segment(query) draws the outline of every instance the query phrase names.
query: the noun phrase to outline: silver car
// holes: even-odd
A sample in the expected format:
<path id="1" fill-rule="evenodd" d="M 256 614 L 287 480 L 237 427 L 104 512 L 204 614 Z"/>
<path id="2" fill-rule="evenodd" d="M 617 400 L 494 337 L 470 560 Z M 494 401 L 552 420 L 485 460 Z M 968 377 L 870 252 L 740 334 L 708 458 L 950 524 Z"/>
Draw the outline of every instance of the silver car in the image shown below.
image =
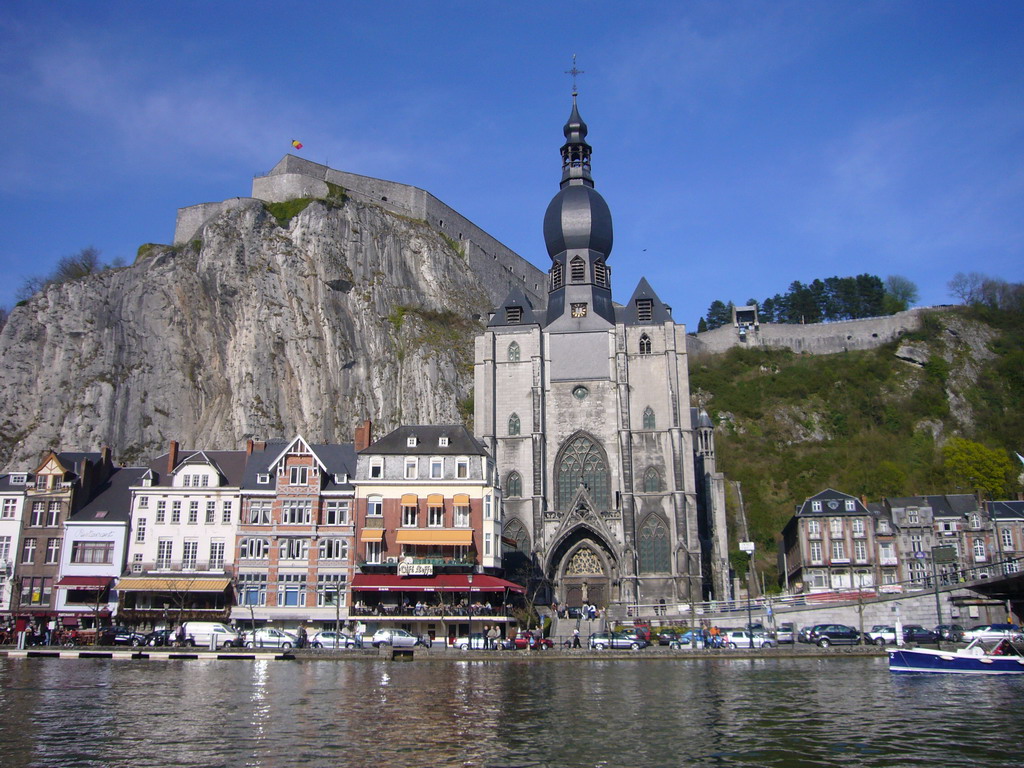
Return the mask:
<path id="1" fill-rule="evenodd" d="M 399 628 L 378 629 L 372 637 L 371 642 L 372 646 L 378 648 L 383 645 L 390 645 L 393 647 L 413 647 L 418 643 L 418 638 L 407 631 Z"/>
<path id="2" fill-rule="evenodd" d="M 261 628 L 246 634 L 246 639 L 245 646 L 251 648 L 273 648 L 288 649 L 296 647 L 298 641 L 297 636 L 287 632 L 273 628 Z"/>

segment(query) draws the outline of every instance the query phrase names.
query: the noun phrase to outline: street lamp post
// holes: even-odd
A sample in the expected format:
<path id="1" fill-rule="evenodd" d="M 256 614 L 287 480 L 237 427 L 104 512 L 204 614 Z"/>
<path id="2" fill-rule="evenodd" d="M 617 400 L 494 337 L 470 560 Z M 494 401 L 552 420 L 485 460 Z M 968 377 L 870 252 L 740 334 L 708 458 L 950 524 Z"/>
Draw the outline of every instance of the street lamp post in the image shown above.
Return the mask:
<path id="1" fill-rule="evenodd" d="M 468 607 L 469 643 L 470 648 L 472 648 L 473 626 L 473 587 L 474 575 L 471 571 L 466 578 L 469 586 L 469 603 Z"/>
<path id="2" fill-rule="evenodd" d="M 740 550 L 748 554 L 747 587 L 747 613 L 748 617 L 747 634 L 749 638 L 750 648 L 754 647 L 752 623 L 751 592 L 751 581 L 753 557 L 755 546 L 754 542 L 747 541 L 739 543 Z"/>

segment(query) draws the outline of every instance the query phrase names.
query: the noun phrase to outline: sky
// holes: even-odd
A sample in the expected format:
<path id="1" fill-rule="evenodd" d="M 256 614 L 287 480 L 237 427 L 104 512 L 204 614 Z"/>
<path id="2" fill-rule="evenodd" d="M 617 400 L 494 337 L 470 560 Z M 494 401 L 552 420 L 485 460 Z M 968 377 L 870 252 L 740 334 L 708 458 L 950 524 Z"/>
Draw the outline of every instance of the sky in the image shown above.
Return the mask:
<path id="1" fill-rule="evenodd" d="M 342 170 L 423 187 L 546 272 L 541 218 L 559 183 L 562 130 L 571 108 L 573 54 L 578 68 L 579 109 L 590 130 L 595 184 L 610 206 L 616 234 L 610 263 L 615 301 L 626 302 L 642 276 L 691 330 L 713 300 L 744 302 L 786 292 L 792 282 L 865 273 L 907 277 L 918 286 L 921 306 L 954 302 L 946 285 L 956 272 L 978 272 L 1017 283 L 1024 279 L 1024 3 L 844 0 L 784 2 L 401 2 L 57 2 L 3 3 L 0 15 L 0 306 L 11 307 L 24 280 L 49 273 L 60 258 L 94 246 L 105 261 L 132 262 L 141 243 L 172 241 L 177 208 L 251 194 L 251 177 L 267 173 L 288 151 Z"/>

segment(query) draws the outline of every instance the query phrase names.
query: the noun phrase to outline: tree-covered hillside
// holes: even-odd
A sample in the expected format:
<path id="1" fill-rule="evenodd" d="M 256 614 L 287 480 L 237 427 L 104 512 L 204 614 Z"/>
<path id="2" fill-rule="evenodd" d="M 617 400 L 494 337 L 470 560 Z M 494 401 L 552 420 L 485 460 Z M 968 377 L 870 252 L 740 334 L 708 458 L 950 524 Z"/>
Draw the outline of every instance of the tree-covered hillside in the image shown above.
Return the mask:
<path id="1" fill-rule="evenodd" d="M 938 310 L 927 315 L 919 332 L 876 350 L 823 356 L 800 355 L 786 350 L 738 349 L 691 364 L 691 389 L 715 420 L 718 464 L 730 482 L 730 503 L 736 505 L 734 481 L 739 481 L 752 537 L 758 544 L 759 568 L 775 572 L 775 538 L 800 502 L 827 486 L 878 501 L 887 496 L 982 491 L 987 497 L 1008 498 L 1020 491 L 1018 451 L 1024 453 L 1024 308 L 1018 304 L 1009 309 L 978 303 L 973 306 Z"/>

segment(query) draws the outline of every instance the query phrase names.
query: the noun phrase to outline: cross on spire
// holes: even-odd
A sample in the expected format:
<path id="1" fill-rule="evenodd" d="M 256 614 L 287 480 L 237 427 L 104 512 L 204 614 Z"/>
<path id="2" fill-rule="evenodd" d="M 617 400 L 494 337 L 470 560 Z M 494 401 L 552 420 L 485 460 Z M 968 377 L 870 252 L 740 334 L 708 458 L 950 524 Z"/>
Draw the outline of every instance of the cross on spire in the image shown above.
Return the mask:
<path id="1" fill-rule="evenodd" d="M 578 93 L 576 79 L 578 75 L 586 73 L 582 70 L 579 70 L 576 66 L 576 55 L 574 52 L 573 57 L 573 62 L 572 69 L 564 71 L 565 73 L 571 75 L 573 81 L 572 96 L 576 97 Z"/>

